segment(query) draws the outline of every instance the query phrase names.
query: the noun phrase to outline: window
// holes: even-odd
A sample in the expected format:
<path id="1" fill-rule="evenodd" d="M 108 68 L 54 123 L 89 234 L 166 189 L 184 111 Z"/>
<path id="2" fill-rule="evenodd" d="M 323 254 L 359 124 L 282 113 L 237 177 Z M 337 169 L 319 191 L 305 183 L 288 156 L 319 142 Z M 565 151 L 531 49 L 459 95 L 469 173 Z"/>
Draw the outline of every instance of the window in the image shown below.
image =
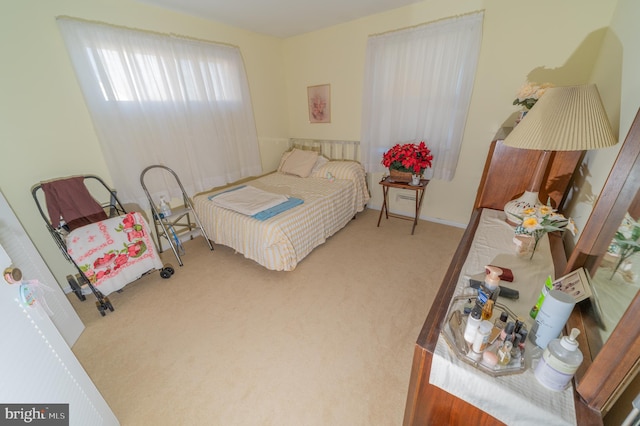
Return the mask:
<path id="1" fill-rule="evenodd" d="M 177 173 L 187 193 L 191 194 L 262 172 L 258 143 L 248 87 L 241 54 L 236 47 L 221 45 L 59 17 L 58 22 L 89 110 L 113 181 L 123 202 L 135 202 L 146 208 L 148 203 L 140 183 L 140 172 L 151 164 L 165 165 Z M 155 200 L 161 195 L 182 196 L 174 181 L 159 174 L 145 175 L 145 184 Z"/>
<path id="2" fill-rule="evenodd" d="M 454 175 L 460 149 L 480 49 L 483 13 L 476 13 L 394 32 L 370 37 L 367 44 L 361 139 L 363 163 L 369 172 L 381 172 L 385 169 L 381 164 L 382 156 L 393 144 L 425 141 L 434 156 L 433 167 L 425 173 L 426 177 L 451 181 Z"/>

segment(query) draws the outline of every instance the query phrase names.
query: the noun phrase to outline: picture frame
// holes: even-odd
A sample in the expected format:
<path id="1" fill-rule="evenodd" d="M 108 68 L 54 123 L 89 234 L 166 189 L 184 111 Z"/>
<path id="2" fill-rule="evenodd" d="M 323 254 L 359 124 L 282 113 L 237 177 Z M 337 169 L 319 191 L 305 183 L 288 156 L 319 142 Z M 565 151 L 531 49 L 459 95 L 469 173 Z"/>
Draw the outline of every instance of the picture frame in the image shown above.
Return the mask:
<path id="1" fill-rule="evenodd" d="M 330 84 L 321 84 L 323 85 L 308 86 L 307 89 L 308 100 L 309 122 L 312 123 L 331 123 Z"/>
<path id="2" fill-rule="evenodd" d="M 580 302 L 584 300 L 592 297 L 592 291 L 588 276 L 583 268 L 578 268 L 572 272 L 557 279 L 552 284 L 552 289 L 559 290 L 572 296 L 575 298 L 576 302 Z"/>
<path id="3" fill-rule="evenodd" d="M 595 288 L 592 286 L 589 273 L 582 267 L 581 267 L 553 281 L 552 288 L 558 290 L 562 291 L 573 296 L 577 304 L 589 298 L 594 323 L 604 330 L 607 329 L 603 319 L 603 314 Z"/>

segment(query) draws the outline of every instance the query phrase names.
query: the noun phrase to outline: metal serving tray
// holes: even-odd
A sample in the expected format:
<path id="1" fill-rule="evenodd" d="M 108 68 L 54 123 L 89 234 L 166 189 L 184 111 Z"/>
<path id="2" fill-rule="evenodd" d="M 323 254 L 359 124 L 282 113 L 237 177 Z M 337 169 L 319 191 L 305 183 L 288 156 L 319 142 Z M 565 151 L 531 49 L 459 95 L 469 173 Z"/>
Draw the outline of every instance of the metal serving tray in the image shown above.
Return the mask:
<path id="1" fill-rule="evenodd" d="M 458 359 L 494 377 L 513 374 L 518 374 L 524 372 L 526 368 L 525 353 L 523 349 L 520 357 L 512 360 L 505 366 L 500 365 L 492 366 L 484 362 L 481 354 L 479 358 L 473 354 L 468 343 L 464 339 L 463 337 L 466 326 L 468 315 L 464 314 L 464 308 L 470 299 L 474 299 L 475 295 L 461 295 L 453 298 L 446 316 L 441 326 L 441 333 L 450 348 Z M 518 317 L 507 307 L 500 303 L 495 303 L 492 317 L 489 321 L 493 322 L 498 317 L 503 310 L 509 314 L 509 320 L 514 320 Z M 491 344 L 485 349 L 495 351 L 499 338 Z"/>

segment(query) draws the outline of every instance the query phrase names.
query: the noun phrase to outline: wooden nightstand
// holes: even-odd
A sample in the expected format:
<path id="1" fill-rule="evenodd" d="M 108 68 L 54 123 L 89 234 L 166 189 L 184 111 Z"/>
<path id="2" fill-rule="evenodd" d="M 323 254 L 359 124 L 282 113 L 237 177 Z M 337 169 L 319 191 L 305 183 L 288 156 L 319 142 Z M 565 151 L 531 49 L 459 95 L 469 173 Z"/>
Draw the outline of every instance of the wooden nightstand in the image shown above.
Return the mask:
<path id="1" fill-rule="evenodd" d="M 413 225 L 411 234 L 413 235 L 417 224 L 424 197 L 424 193 L 429 181 L 428 179 L 421 179 L 419 185 L 411 185 L 410 183 L 393 181 L 388 175 L 379 182 L 383 190 L 383 204 L 380 213 L 377 225 L 379 227 L 383 212 L 386 218 L 393 217 L 406 220 L 413 220 Z M 416 198 L 415 199 L 415 213 L 414 218 L 407 216 L 389 213 L 388 202 L 388 193 L 390 188 L 395 188 L 415 191 Z"/>

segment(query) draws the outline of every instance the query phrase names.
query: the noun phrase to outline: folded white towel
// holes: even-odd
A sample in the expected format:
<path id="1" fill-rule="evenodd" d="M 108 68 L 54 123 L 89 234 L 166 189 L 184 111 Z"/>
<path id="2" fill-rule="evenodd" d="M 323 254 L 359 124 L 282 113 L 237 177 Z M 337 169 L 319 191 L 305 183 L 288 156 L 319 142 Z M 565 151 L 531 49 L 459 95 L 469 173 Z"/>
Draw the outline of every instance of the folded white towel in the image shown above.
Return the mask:
<path id="1" fill-rule="evenodd" d="M 229 191 L 215 196 L 211 200 L 215 205 L 242 213 L 246 215 L 251 216 L 262 211 L 280 204 L 288 200 L 287 196 L 268 192 L 250 186 L 246 186 L 238 189 Z"/>

